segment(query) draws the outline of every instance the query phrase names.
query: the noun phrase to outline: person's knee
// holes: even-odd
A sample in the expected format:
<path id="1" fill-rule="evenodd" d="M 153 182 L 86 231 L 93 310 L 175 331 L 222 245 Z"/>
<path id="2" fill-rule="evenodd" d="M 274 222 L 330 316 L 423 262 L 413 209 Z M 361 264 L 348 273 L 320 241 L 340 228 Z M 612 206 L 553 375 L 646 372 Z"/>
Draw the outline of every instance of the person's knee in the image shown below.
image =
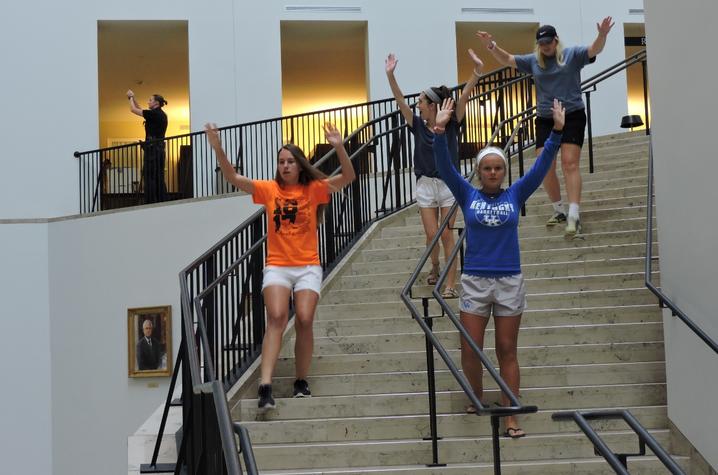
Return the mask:
<path id="1" fill-rule="evenodd" d="M 508 341 L 496 341 L 496 351 L 497 357 L 499 361 L 510 362 L 517 360 L 517 346 L 515 342 L 506 340 Z"/>
<path id="2" fill-rule="evenodd" d="M 569 159 L 562 161 L 562 169 L 564 173 L 564 174 L 569 173 L 577 173 L 579 170 L 579 160 L 577 159 Z"/>
<path id="3" fill-rule="evenodd" d="M 297 313 L 296 317 L 295 326 L 298 332 L 302 332 L 311 331 L 313 326 L 313 314 L 305 314 Z"/>
<path id="4" fill-rule="evenodd" d="M 288 311 L 279 311 L 273 312 L 267 311 L 267 320 L 268 326 L 273 328 L 282 327 L 286 326 L 288 319 Z"/>

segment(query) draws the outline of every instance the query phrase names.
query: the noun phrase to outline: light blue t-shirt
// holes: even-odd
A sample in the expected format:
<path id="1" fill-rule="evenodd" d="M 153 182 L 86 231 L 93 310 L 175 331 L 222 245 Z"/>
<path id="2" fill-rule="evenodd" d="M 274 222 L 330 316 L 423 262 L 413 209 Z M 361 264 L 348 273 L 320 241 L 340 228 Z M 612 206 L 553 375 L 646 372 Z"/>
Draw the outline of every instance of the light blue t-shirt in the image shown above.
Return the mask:
<path id="1" fill-rule="evenodd" d="M 583 67 L 590 62 L 587 46 L 564 47 L 564 66 L 559 66 L 555 57 L 545 59 L 546 69 L 540 69 L 535 54 L 514 55 L 518 71 L 525 73 L 532 74 L 534 78 L 538 102 L 538 117 L 552 118 L 551 106 L 552 107 L 554 97 L 562 102 L 567 114 L 585 108 L 581 92 L 581 77 L 580 72 Z"/>

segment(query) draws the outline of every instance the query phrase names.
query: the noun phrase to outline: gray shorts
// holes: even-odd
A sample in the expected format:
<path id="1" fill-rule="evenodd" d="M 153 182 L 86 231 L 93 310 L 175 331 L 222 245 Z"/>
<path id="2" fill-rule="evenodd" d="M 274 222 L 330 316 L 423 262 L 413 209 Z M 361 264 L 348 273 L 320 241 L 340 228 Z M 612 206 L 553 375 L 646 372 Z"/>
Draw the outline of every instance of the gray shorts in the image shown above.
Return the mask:
<path id="1" fill-rule="evenodd" d="M 460 311 L 489 318 L 493 312 L 494 317 L 507 316 L 516 316 L 522 314 L 526 307 L 526 295 L 523 274 L 495 278 L 491 277 L 485 277 L 462 274 L 461 279 L 462 292 L 460 300 Z"/>

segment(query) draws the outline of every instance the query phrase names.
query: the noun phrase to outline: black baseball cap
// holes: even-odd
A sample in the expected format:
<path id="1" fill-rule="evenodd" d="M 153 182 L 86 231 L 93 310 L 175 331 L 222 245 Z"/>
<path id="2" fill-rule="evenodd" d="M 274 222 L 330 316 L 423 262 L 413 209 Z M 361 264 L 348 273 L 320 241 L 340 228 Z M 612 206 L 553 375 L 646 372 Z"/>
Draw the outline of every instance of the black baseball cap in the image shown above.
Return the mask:
<path id="1" fill-rule="evenodd" d="M 554 27 L 550 25 L 544 25 L 540 26 L 536 33 L 536 39 L 537 43 L 541 44 L 545 44 L 550 42 L 558 36 Z"/>

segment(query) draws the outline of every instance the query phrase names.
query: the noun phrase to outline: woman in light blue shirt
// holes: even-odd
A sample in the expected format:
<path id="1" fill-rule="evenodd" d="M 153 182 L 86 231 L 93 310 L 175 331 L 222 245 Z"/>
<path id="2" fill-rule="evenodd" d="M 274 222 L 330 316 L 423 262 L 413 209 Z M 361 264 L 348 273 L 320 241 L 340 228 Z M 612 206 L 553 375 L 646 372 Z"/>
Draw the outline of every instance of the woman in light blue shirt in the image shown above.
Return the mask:
<path id="1" fill-rule="evenodd" d="M 585 107 L 582 99 L 580 70 L 587 64 L 594 61 L 596 56 L 603 50 L 607 36 L 614 24 L 611 17 L 606 17 L 597 26 L 598 36 L 590 46 L 563 47 L 554 27 L 550 25 L 542 25 L 536 32 L 536 44 L 534 53 L 522 55 L 514 55 L 498 47 L 491 34 L 479 30 L 476 35 L 500 64 L 516 68 L 520 71 L 534 76 L 537 99 L 536 138 L 536 151 L 538 157 L 553 127 L 551 116 L 551 106 L 554 99 L 558 99 L 564 106 L 566 111 L 566 121 L 561 142 L 561 164 L 566 184 L 569 205 L 568 217 L 561 198 L 561 191 L 554 164 L 544 180 L 543 185 L 553 205 L 554 212 L 547 222 L 547 226 L 553 226 L 561 222 L 566 222 L 565 235 L 570 238 L 581 232 L 579 212 L 582 183 L 579 166 L 581 148 L 583 144 L 586 121 Z"/>

